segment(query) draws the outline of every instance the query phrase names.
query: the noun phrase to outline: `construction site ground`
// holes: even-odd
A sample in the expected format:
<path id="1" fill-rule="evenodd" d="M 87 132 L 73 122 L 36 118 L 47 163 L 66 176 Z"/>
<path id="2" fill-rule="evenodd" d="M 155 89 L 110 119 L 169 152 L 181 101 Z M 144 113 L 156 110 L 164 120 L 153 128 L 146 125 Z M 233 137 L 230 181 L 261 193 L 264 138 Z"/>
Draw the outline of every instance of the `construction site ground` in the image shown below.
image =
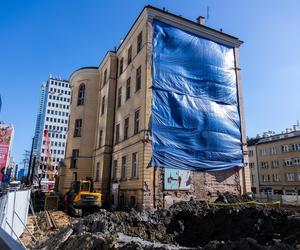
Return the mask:
<path id="1" fill-rule="evenodd" d="M 225 203 L 221 201 L 210 203 L 198 201 L 180 202 L 167 209 L 161 209 L 150 212 L 137 212 L 133 210 L 128 212 L 120 211 L 109 212 L 105 210 L 80 218 L 71 218 L 61 211 L 49 212 L 50 220 L 44 211 L 36 214 L 36 218 L 30 215 L 28 224 L 31 233 L 26 232 L 20 237 L 28 249 L 64 249 L 68 250 L 75 249 L 81 250 L 86 249 L 157 249 L 203 249 L 207 250 L 218 249 L 262 249 L 300 249 L 300 215 L 295 207 L 279 207 L 279 205 L 262 205 L 249 201 L 234 199 Z M 36 242 L 31 235 L 35 236 Z"/>

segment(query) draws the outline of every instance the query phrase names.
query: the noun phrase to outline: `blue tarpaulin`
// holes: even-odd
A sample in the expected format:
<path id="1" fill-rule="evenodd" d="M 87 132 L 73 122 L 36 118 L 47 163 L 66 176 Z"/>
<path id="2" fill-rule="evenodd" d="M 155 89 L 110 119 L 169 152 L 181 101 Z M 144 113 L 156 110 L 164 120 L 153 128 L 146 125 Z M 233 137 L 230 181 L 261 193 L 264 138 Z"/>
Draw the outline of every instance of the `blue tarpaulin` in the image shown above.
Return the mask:
<path id="1" fill-rule="evenodd" d="M 243 162 L 240 121 L 237 96 L 237 88 L 234 55 L 233 48 L 211 41 L 154 19 L 153 24 L 153 91 L 151 127 L 152 131 L 152 166 L 203 171 L 215 171 L 228 169 L 234 167 L 243 167 Z"/>

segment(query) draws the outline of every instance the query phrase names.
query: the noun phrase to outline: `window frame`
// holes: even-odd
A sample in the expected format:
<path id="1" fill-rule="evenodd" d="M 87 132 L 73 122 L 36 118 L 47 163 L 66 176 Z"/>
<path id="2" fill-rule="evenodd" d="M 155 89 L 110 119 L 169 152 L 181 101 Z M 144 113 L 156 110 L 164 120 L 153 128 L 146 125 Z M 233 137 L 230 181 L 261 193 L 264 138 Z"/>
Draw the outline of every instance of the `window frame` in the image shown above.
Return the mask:
<path id="1" fill-rule="evenodd" d="M 138 34 L 137 39 L 137 54 L 141 51 L 142 47 L 143 33 L 143 31 L 142 31 Z"/>
<path id="2" fill-rule="evenodd" d="M 140 130 L 140 109 L 139 109 L 135 111 L 134 116 L 134 135 L 138 134 Z M 138 117 L 137 115 L 138 113 Z"/>
<path id="3" fill-rule="evenodd" d="M 141 64 L 136 70 L 136 84 L 135 88 L 136 86 L 135 92 L 137 92 L 141 89 L 142 75 Z"/>
<path id="4" fill-rule="evenodd" d="M 112 180 L 116 180 L 117 174 L 117 170 L 118 160 L 116 159 L 113 160 L 112 171 Z"/>
<path id="5" fill-rule="evenodd" d="M 115 132 L 115 144 L 121 143 L 120 142 L 120 123 L 118 123 L 117 125 L 116 123 Z"/>
<path id="6" fill-rule="evenodd" d="M 126 177 L 126 170 L 127 160 L 127 156 L 122 156 L 121 165 L 121 179 L 125 179 Z"/>
<path id="7" fill-rule="evenodd" d="M 78 167 L 79 151 L 79 149 L 73 149 L 72 152 L 71 161 L 70 168 L 73 169 L 77 169 Z"/>
<path id="8" fill-rule="evenodd" d="M 138 152 L 133 152 L 135 153 L 132 153 L 131 170 L 131 177 L 133 178 L 137 178 L 138 176 Z"/>
<path id="9" fill-rule="evenodd" d="M 103 135 L 103 130 L 100 130 L 99 132 L 99 136 L 98 147 L 99 149 L 102 145 L 102 141 L 103 137 L 102 139 Z"/>
<path id="10" fill-rule="evenodd" d="M 77 103 L 77 107 L 78 106 L 84 105 L 85 101 L 85 95 L 86 87 L 84 83 L 81 83 L 78 89 Z"/>
<path id="11" fill-rule="evenodd" d="M 123 73 L 124 67 L 124 59 L 123 56 L 120 60 L 119 69 L 119 76 Z"/>
<path id="12" fill-rule="evenodd" d="M 127 66 L 131 64 L 130 63 L 132 62 L 132 45 L 128 48 L 127 53 Z"/>
<path id="13" fill-rule="evenodd" d="M 96 165 L 95 182 L 99 182 L 100 180 L 100 162 L 97 162 Z"/>
<path id="14" fill-rule="evenodd" d="M 124 125 L 123 132 L 124 130 L 123 138 L 124 140 L 128 139 L 129 135 L 129 123 L 130 119 L 129 121 L 129 116 L 125 118 L 124 121 Z"/>
<path id="15" fill-rule="evenodd" d="M 122 104 L 122 87 L 121 85 L 118 89 L 117 98 L 117 108 L 120 108 Z"/>
<path id="16" fill-rule="evenodd" d="M 74 128 L 74 132 L 73 137 L 81 137 L 82 127 L 82 119 L 76 119 L 75 122 Z M 79 123 L 79 127 L 78 125 L 77 123 Z"/>
<path id="17" fill-rule="evenodd" d="M 104 86 L 106 84 L 107 80 L 107 69 L 105 69 L 103 73 L 103 80 L 102 85 Z"/>
<path id="18" fill-rule="evenodd" d="M 106 107 L 105 102 L 106 97 L 104 96 L 102 97 L 101 106 L 101 117 L 105 112 L 105 105 Z"/>
<path id="19" fill-rule="evenodd" d="M 131 94 L 131 77 L 129 77 L 126 82 L 126 102 L 129 98 L 130 100 Z"/>

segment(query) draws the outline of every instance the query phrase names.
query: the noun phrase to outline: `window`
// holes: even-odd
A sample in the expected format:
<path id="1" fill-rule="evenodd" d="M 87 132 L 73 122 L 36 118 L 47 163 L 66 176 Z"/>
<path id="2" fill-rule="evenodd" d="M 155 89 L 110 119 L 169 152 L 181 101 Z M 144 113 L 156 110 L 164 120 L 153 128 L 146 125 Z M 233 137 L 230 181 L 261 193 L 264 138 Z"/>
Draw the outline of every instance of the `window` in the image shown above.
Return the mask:
<path id="1" fill-rule="evenodd" d="M 123 180 L 126 176 L 126 156 L 123 156 L 122 158 L 121 173 L 121 177 Z"/>
<path id="2" fill-rule="evenodd" d="M 142 47 L 142 32 L 140 32 L 137 38 L 137 52 L 138 54 L 141 49 Z"/>
<path id="3" fill-rule="evenodd" d="M 103 115 L 105 111 L 105 96 L 102 97 L 101 110 L 101 115 Z"/>
<path id="4" fill-rule="evenodd" d="M 296 173 L 295 173 L 297 181 L 300 181 L 300 172 Z"/>
<path id="5" fill-rule="evenodd" d="M 102 137 L 103 133 L 102 129 L 99 133 L 99 140 L 98 147 L 100 148 L 102 145 Z"/>
<path id="6" fill-rule="evenodd" d="M 75 121 L 74 136 L 75 137 L 80 137 L 81 135 L 82 119 L 76 119 Z"/>
<path id="7" fill-rule="evenodd" d="M 289 145 L 282 145 L 282 152 L 289 152 Z"/>
<path id="8" fill-rule="evenodd" d="M 280 182 L 280 178 L 278 174 L 274 174 L 272 175 L 273 179 L 273 182 Z"/>
<path id="9" fill-rule="evenodd" d="M 277 154 L 277 148 L 276 147 L 272 147 L 271 150 L 271 154 L 273 155 Z"/>
<path id="10" fill-rule="evenodd" d="M 254 168 L 255 167 L 255 163 L 254 162 L 250 162 L 249 164 L 250 168 Z"/>
<path id="11" fill-rule="evenodd" d="M 130 46 L 129 50 L 128 48 L 127 61 L 127 65 L 129 65 L 131 63 L 132 59 L 132 46 Z"/>
<path id="12" fill-rule="evenodd" d="M 137 177 L 137 154 L 136 152 L 132 154 L 132 177 Z"/>
<path id="13" fill-rule="evenodd" d="M 249 157 L 253 157 L 253 150 L 249 150 Z"/>
<path id="14" fill-rule="evenodd" d="M 71 164 L 70 168 L 75 168 L 79 167 L 76 165 L 78 165 L 79 149 L 73 149 L 72 154 L 71 160 Z"/>
<path id="15" fill-rule="evenodd" d="M 267 149 L 265 148 L 261 149 L 260 150 L 260 155 L 262 156 L 266 156 L 267 154 Z"/>
<path id="16" fill-rule="evenodd" d="M 139 66 L 136 71 L 136 91 L 140 90 L 141 86 L 141 66 Z"/>
<path id="17" fill-rule="evenodd" d="M 105 69 L 103 76 L 103 87 L 106 83 L 107 79 L 107 69 Z"/>
<path id="18" fill-rule="evenodd" d="M 296 158 L 294 159 L 294 163 L 297 167 L 298 166 L 300 165 L 300 158 Z"/>
<path id="19" fill-rule="evenodd" d="M 126 99 L 127 101 L 130 97 L 130 92 L 131 78 L 129 78 L 127 79 L 126 88 Z"/>
<path id="20" fill-rule="evenodd" d="M 85 85 L 83 84 L 82 83 L 79 87 L 78 94 L 77 105 L 82 105 L 84 104 L 85 92 Z"/>
<path id="21" fill-rule="evenodd" d="M 122 88 L 121 86 L 118 90 L 118 100 L 117 107 L 120 107 L 121 106 L 122 96 Z"/>
<path id="22" fill-rule="evenodd" d="M 135 113 L 134 120 L 134 134 L 137 134 L 139 131 L 139 119 L 140 119 L 139 115 L 139 111 L 138 109 Z"/>
<path id="23" fill-rule="evenodd" d="M 272 160 L 271 164 L 272 168 L 278 168 L 279 166 L 279 162 L 276 160 Z"/>
<path id="24" fill-rule="evenodd" d="M 96 164 L 96 171 L 95 182 L 98 182 L 99 181 L 100 169 L 100 164 L 98 161 Z"/>
<path id="25" fill-rule="evenodd" d="M 292 144 L 292 150 L 295 151 L 299 151 L 300 149 L 300 144 L 298 143 L 294 144 Z"/>
<path id="26" fill-rule="evenodd" d="M 287 181 L 295 181 L 295 174 L 293 173 L 287 173 L 286 176 Z"/>
<path id="27" fill-rule="evenodd" d="M 264 175 L 260 176 L 262 177 L 262 182 L 269 182 L 270 180 L 270 175 Z"/>
<path id="28" fill-rule="evenodd" d="M 113 161 L 112 172 L 112 179 L 115 180 L 116 180 L 117 165 L 117 160 L 115 160 Z"/>
<path id="29" fill-rule="evenodd" d="M 129 123 L 129 117 L 127 117 L 124 122 L 124 139 L 125 141 L 128 137 Z"/>
<path id="30" fill-rule="evenodd" d="M 251 178 L 251 182 L 253 185 L 256 181 L 254 173 L 253 175 L 252 173 L 250 177 Z"/>
<path id="31" fill-rule="evenodd" d="M 266 169 L 268 169 L 268 162 L 261 162 L 261 168 Z"/>
<path id="32" fill-rule="evenodd" d="M 121 75 L 123 71 L 123 58 L 121 58 L 120 61 L 119 71 L 119 75 Z"/>
<path id="33" fill-rule="evenodd" d="M 286 166 L 292 166 L 293 164 L 293 163 L 292 159 L 284 159 L 283 161 L 283 165 Z"/>
<path id="34" fill-rule="evenodd" d="M 120 136 L 119 138 L 120 134 L 120 124 L 118 124 L 116 125 L 115 138 L 115 142 L 116 144 L 119 143 Z"/>

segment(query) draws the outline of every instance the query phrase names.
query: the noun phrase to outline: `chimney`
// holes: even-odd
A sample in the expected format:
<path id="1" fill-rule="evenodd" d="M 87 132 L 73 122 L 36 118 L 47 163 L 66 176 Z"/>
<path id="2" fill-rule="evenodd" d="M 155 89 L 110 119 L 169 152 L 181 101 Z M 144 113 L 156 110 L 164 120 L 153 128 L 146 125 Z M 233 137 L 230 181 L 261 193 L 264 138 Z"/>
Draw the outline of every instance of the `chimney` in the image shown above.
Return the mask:
<path id="1" fill-rule="evenodd" d="M 293 131 L 297 131 L 297 125 L 293 125 Z"/>
<path id="2" fill-rule="evenodd" d="M 198 24 L 201 25 L 205 25 L 205 17 L 201 16 L 200 16 L 196 19 Z"/>

